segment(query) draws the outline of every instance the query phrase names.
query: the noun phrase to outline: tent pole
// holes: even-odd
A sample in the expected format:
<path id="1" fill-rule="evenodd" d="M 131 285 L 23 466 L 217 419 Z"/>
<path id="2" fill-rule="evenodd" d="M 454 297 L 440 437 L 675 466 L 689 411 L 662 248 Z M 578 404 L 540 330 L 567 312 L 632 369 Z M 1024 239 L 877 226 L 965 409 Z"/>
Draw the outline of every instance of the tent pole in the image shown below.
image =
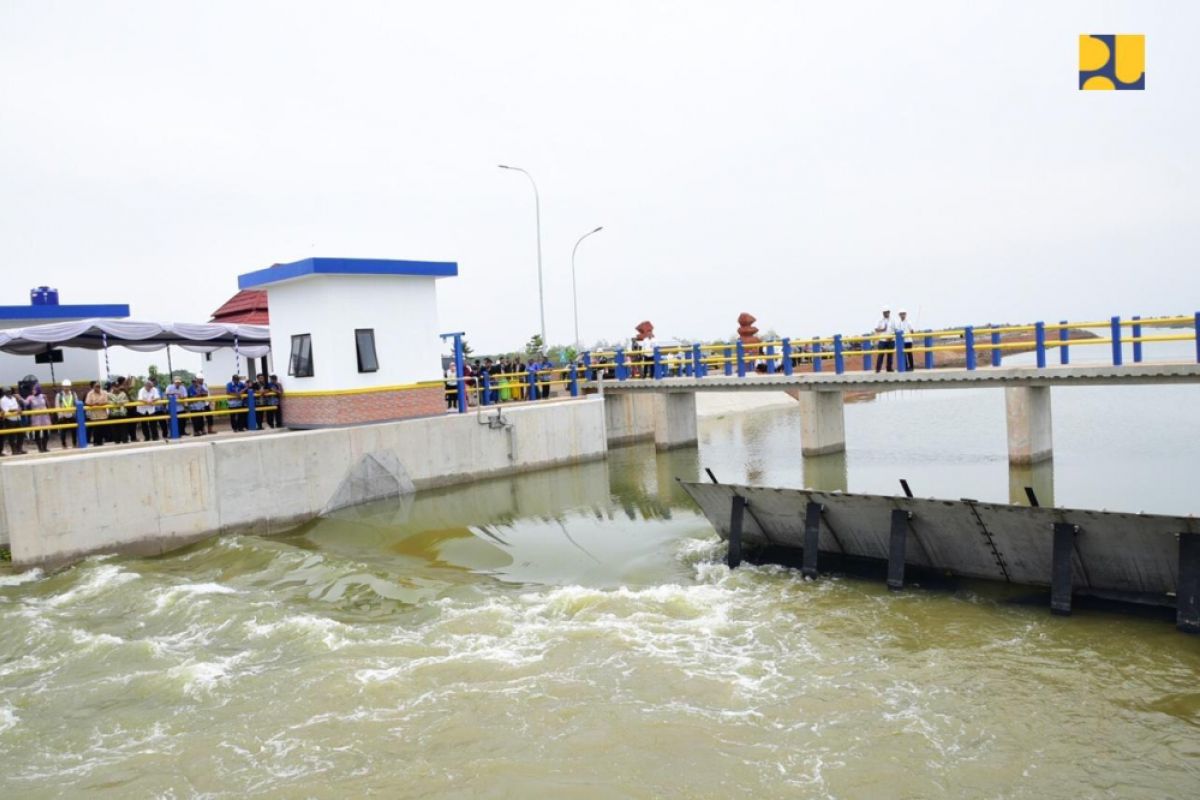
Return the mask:
<path id="1" fill-rule="evenodd" d="M 166 351 L 168 363 L 168 382 L 173 381 L 174 377 L 171 355 L 171 347 L 169 343 L 166 347 Z"/>
<path id="2" fill-rule="evenodd" d="M 57 381 L 54 366 L 54 361 L 52 356 L 53 346 L 48 344 L 46 351 L 51 374 L 51 384 L 55 386 L 57 385 Z"/>

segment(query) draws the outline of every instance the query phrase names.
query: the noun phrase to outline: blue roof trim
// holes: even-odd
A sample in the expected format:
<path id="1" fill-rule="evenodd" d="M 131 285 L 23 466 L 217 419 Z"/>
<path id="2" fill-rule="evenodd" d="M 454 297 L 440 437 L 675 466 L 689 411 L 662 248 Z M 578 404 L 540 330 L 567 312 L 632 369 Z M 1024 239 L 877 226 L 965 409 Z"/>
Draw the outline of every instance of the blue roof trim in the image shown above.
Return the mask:
<path id="1" fill-rule="evenodd" d="M 0 319 L 11 320 L 24 320 L 110 318 L 126 318 L 130 316 L 130 305 L 106 304 L 104 305 L 44 305 L 0 306 Z"/>
<path id="2" fill-rule="evenodd" d="M 388 275 L 430 277 L 438 278 L 458 276 L 458 266 L 456 262 L 409 261 L 395 260 L 336 258 L 311 258 L 275 266 L 240 275 L 238 279 L 239 289 L 248 289 L 312 275 Z"/>

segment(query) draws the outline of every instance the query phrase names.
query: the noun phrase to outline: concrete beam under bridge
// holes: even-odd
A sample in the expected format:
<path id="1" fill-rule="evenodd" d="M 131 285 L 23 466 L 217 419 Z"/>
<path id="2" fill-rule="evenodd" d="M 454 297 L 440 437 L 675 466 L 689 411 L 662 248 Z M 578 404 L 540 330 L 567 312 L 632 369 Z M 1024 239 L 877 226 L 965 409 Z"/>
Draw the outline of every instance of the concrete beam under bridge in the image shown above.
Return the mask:
<path id="1" fill-rule="evenodd" d="M 801 411 L 801 448 L 803 456 L 816 456 L 845 451 L 844 397 L 843 391 L 809 391 L 800 393 L 797 398 Z"/>
<path id="2" fill-rule="evenodd" d="M 1050 388 L 1045 386 L 1005 387 L 1008 452 L 1010 464 L 1027 465 L 1051 459 L 1053 455 Z"/>
<path id="3" fill-rule="evenodd" d="M 664 450 L 695 445 L 698 441 L 695 392 L 674 392 L 672 393 L 604 394 L 607 437 L 609 444 L 618 444 L 653 438 L 657 449 Z"/>

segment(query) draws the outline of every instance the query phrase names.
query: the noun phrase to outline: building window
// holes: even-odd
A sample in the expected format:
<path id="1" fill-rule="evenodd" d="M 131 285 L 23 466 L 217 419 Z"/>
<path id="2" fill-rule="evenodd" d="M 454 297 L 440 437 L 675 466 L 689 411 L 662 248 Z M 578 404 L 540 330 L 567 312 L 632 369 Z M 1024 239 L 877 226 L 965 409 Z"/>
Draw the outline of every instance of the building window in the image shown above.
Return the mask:
<path id="1" fill-rule="evenodd" d="M 360 373 L 377 371 L 379 367 L 376 353 L 374 333 L 374 329 L 356 329 L 355 334 L 358 370 Z"/>
<path id="2" fill-rule="evenodd" d="M 291 349 L 288 372 L 289 376 L 302 377 L 313 377 L 313 361 L 311 349 L 311 334 L 301 334 L 291 336 Z"/>

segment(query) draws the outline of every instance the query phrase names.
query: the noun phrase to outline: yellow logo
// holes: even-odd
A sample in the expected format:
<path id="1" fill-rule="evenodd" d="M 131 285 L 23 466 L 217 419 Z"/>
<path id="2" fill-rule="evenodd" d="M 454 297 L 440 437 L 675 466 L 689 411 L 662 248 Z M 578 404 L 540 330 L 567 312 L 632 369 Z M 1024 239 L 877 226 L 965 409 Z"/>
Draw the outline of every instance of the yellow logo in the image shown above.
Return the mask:
<path id="1" fill-rule="evenodd" d="M 1140 34 L 1087 34 L 1079 36 L 1079 90 L 1145 90 L 1145 36 Z"/>

